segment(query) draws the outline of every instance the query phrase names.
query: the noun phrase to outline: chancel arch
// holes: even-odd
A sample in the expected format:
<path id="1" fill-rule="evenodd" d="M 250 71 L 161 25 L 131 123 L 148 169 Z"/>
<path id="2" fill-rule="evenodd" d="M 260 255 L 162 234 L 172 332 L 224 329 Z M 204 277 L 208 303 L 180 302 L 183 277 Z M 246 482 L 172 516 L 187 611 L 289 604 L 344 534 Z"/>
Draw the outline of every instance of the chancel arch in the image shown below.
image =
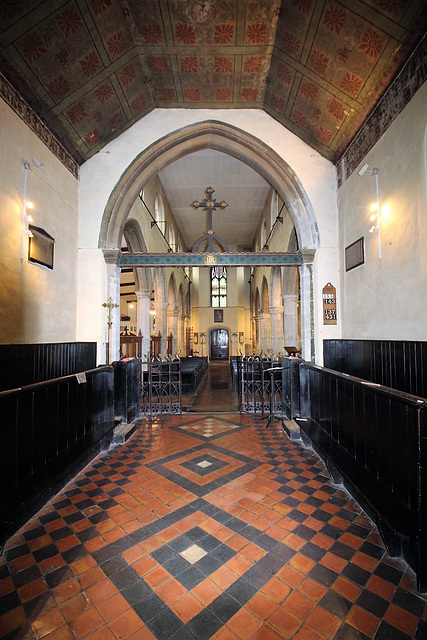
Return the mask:
<path id="1" fill-rule="evenodd" d="M 298 178 L 288 163 L 262 141 L 244 131 L 226 123 L 207 120 L 170 133 L 141 152 L 127 168 L 120 178 L 110 196 L 104 211 L 99 236 L 99 247 L 105 251 L 117 249 L 128 217 L 135 200 L 145 185 L 165 167 L 187 154 L 200 150 L 210 148 L 229 154 L 247 164 L 261 175 L 272 187 L 285 204 L 294 225 L 299 247 L 313 251 L 317 249 L 320 241 L 317 223 L 313 207 Z M 304 290 L 301 294 L 307 298 L 305 308 L 310 310 L 310 280 L 304 279 Z M 307 341 L 306 356 L 310 356 L 311 343 Z M 305 320 L 310 327 L 311 318 L 306 316 Z M 268 311 L 266 304 L 263 312 Z"/>

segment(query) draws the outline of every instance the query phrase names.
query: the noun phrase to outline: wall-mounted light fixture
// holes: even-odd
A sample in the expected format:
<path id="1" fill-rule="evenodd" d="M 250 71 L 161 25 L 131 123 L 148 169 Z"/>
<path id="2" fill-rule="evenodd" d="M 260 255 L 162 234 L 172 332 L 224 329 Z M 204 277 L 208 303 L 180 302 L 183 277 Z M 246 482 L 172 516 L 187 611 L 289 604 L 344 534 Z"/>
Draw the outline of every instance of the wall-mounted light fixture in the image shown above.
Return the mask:
<path id="1" fill-rule="evenodd" d="M 22 220 L 21 247 L 21 263 L 24 259 L 26 237 L 34 237 L 28 225 L 33 222 L 33 217 L 26 211 L 29 209 L 33 209 L 34 207 L 33 203 L 27 199 L 27 189 L 28 171 L 31 170 L 31 164 L 24 160 L 24 184 L 23 197 Z M 39 169 L 44 170 L 44 166 L 37 158 L 33 158 L 33 162 Z"/>
<path id="2" fill-rule="evenodd" d="M 358 175 L 361 176 L 365 173 L 369 173 L 375 175 L 376 193 L 376 202 L 370 206 L 370 213 L 371 211 L 370 219 L 373 223 L 370 229 L 371 234 L 377 229 L 378 237 L 378 255 L 381 260 L 381 214 L 379 202 L 379 187 L 378 178 L 379 168 L 374 168 L 369 171 L 369 164 L 365 163 L 358 172 Z"/>

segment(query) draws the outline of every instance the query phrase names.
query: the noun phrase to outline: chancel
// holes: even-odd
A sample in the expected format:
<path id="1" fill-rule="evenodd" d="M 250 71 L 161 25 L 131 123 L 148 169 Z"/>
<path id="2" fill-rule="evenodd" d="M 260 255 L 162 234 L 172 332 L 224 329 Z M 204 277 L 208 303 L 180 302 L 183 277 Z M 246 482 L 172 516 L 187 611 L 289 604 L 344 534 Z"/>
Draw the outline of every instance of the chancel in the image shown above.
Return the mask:
<path id="1" fill-rule="evenodd" d="M 427 387 L 426 281 L 427 187 L 425 166 L 427 154 L 426 7 L 422 0 L 383 0 L 361 3 L 317 0 L 201 1 L 70 0 L 19 2 L 0 2 L 0 124 L 1 173 L 0 402 L 3 432 L 0 453 L 0 638 L 167 640 L 421 640 L 427 637 Z"/>

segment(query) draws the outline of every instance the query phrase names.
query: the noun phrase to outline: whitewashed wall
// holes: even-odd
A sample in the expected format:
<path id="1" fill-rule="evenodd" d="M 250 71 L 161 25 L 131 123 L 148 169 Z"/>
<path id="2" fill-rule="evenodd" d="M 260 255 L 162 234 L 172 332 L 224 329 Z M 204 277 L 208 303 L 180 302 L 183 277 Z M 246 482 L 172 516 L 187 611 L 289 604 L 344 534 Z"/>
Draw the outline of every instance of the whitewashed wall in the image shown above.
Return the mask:
<path id="1" fill-rule="evenodd" d="M 314 270 L 315 337 L 318 352 L 324 333 L 321 305 L 321 288 L 329 281 L 335 282 L 338 290 L 338 223 L 335 167 L 262 110 L 165 110 L 159 109 L 150 113 L 82 166 L 80 180 L 80 216 L 81 222 L 79 250 L 79 269 L 80 291 L 84 290 L 87 279 L 91 279 L 93 286 L 91 299 L 81 295 L 79 300 L 78 319 L 78 335 L 81 340 L 95 339 L 101 341 L 105 339 L 105 319 L 99 309 L 106 296 L 106 279 L 101 252 L 95 257 L 102 216 L 109 197 L 122 174 L 135 158 L 149 146 L 166 135 L 181 128 L 208 120 L 213 120 L 229 124 L 245 131 L 261 140 L 286 161 L 296 174 L 311 203 L 315 213 L 319 230 L 321 247 L 316 258 Z M 328 335 L 338 336 L 340 327 L 328 328 Z M 96 261 L 96 270 L 89 273 Z M 95 322 L 88 322 L 87 317 L 94 318 Z M 101 322 L 96 321 L 101 316 Z"/>
<path id="2" fill-rule="evenodd" d="M 0 343 L 60 342 L 76 341 L 77 274 L 78 210 L 78 181 L 9 107 L 0 99 L 0 253 L 1 275 L 0 298 Z M 35 226 L 41 227 L 55 239 L 54 270 L 27 262 L 28 236 L 25 242 L 25 256 L 21 264 L 21 241 L 24 183 L 24 162 L 30 162 L 27 181 L 27 199 L 33 202 L 35 207 L 31 212 Z M 40 160 L 45 167 L 42 171 L 33 163 L 33 158 Z"/>
<path id="3" fill-rule="evenodd" d="M 359 168 L 368 162 L 370 170 L 378 168 L 380 207 L 387 205 L 389 211 L 381 216 L 381 259 L 379 259 L 377 233 L 368 233 L 372 223 L 369 219 L 369 204 L 376 199 L 375 176 L 369 173 L 359 176 L 356 170 L 339 189 L 341 265 L 342 281 L 343 337 L 357 339 L 392 339 L 427 340 L 426 303 L 427 279 L 427 230 L 426 173 L 427 82 L 415 96 L 361 163 Z M 346 273 L 344 265 L 344 248 L 362 236 L 365 240 L 365 264 Z"/>

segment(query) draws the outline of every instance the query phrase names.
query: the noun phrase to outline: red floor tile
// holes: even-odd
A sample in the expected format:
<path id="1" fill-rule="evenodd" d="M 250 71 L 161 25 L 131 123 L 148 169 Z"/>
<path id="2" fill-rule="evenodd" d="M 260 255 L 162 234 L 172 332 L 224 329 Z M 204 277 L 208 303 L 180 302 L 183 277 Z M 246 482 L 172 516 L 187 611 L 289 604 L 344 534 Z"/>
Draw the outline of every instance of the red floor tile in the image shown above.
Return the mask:
<path id="1" fill-rule="evenodd" d="M 382 620 L 361 606 L 376 595 L 391 604 L 384 610 L 384 620 L 399 634 L 422 638 L 421 619 L 427 620 L 426 599 L 417 594 L 414 576 L 399 559 L 372 557 L 367 542 L 383 548 L 378 532 L 345 490 L 332 485 L 322 463 L 313 452 L 285 438 L 278 424 L 262 430 L 251 416 L 234 414 L 186 415 L 143 420 L 130 442 L 101 454 L 10 540 L 0 564 L 4 577 L 0 581 L 0 638 L 5 634 L 26 634 L 27 610 L 34 633 L 30 640 L 158 640 L 149 628 L 152 620 L 139 617 L 155 615 L 150 603 L 161 602 L 162 637 L 168 634 L 167 624 L 190 623 L 199 615 L 212 620 L 212 612 L 224 617 L 222 626 L 204 635 L 211 640 L 346 640 L 340 627 L 345 621 L 351 640 L 361 634 L 373 640 Z M 179 571 L 175 576 L 179 539 L 184 545 L 201 544 L 205 535 L 210 545 L 206 562 L 197 561 L 181 585 Z M 202 456 L 212 455 L 227 466 L 203 475 L 182 466 Z M 194 431 L 174 429 L 187 423 L 217 430 L 221 437 L 210 441 Z M 243 456 L 252 460 L 248 471 L 226 478 L 230 471 L 244 468 Z M 348 601 L 340 618 L 334 605 L 341 597 Z M 199 584 L 191 584 L 190 574 L 200 580 L 200 571 L 207 573 Z M 227 425 L 249 426 L 243 431 L 234 432 Z M 172 469 L 176 475 L 164 477 L 162 470 Z M 365 577 L 371 573 L 363 587 L 356 580 Z M 178 514 L 188 505 L 195 505 L 182 516 Z M 289 560 L 282 565 L 279 560 L 281 554 Z M 219 568 L 215 553 L 222 558 Z M 161 521 L 177 513 L 175 519 Z"/>
<path id="2" fill-rule="evenodd" d="M 376 632 L 381 621 L 377 617 L 356 605 L 353 605 L 346 619 L 349 624 L 366 635 L 370 638 L 374 638 Z"/>
<path id="3" fill-rule="evenodd" d="M 246 608 L 258 618 L 263 621 L 267 620 L 273 613 L 277 609 L 278 605 L 265 595 L 260 592 L 256 595 L 247 603 Z"/>

